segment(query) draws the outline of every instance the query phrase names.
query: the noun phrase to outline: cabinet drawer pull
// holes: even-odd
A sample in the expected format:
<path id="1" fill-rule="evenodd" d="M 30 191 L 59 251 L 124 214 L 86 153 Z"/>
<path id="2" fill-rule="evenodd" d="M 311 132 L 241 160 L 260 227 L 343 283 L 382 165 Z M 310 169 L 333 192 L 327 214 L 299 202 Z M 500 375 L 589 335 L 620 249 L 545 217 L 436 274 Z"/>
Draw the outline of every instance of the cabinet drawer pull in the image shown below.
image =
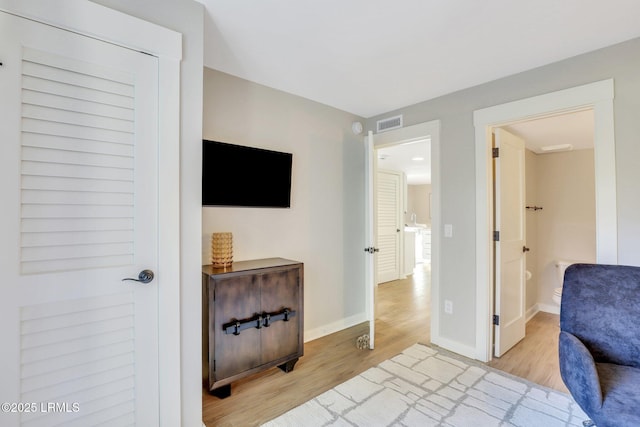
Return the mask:
<path id="1" fill-rule="evenodd" d="M 231 332 L 235 335 L 239 335 L 240 333 L 240 331 L 241 323 L 237 321 L 233 324 L 233 332 Z"/>
<path id="2" fill-rule="evenodd" d="M 226 334 L 240 335 L 240 331 L 252 328 L 260 329 L 263 327 L 269 327 L 273 322 L 280 321 L 288 321 L 296 315 L 296 311 L 286 308 L 280 311 L 271 313 L 264 313 L 256 315 L 250 319 L 240 320 L 232 319 L 230 323 L 223 324 L 222 328 Z"/>

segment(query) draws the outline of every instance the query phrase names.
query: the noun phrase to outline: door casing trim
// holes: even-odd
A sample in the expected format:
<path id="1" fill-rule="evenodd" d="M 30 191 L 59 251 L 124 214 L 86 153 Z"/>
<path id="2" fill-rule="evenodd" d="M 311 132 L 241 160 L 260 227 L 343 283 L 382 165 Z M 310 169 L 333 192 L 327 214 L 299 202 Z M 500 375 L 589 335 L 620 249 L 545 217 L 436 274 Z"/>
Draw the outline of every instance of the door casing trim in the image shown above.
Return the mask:
<path id="1" fill-rule="evenodd" d="M 617 264 L 617 210 L 614 119 L 614 83 L 612 78 L 584 85 L 490 107 L 474 111 L 476 183 L 476 315 L 475 322 L 476 338 L 475 349 L 476 359 L 486 362 L 491 360 L 493 340 L 491 324 L 493 309 L 493 271 L 492 236 L 491 223 L 493 190 L 491 182 L 491 134 L 492 128 L 519 121 L 591 108 L 594 112 L 594 145 L 596 188 L 596 233 L 597 263 Z"/>
<path id="2" fill-rule="evenodd" d="M 440 246 L 441 208 L 440 151 L 440 120 L 433 120 L 374 135 L 374 149 L 407 143 L 421 139 L 427 136 L 431 138 L 432 208 L 431 213 L 432 244 L 431 265 L 431 316 L 430 335 L 432 343 L 454 350 L 448 341 L 442 338 L 439 331 L 440 319 L 439 301 L 440 279 Z"/>

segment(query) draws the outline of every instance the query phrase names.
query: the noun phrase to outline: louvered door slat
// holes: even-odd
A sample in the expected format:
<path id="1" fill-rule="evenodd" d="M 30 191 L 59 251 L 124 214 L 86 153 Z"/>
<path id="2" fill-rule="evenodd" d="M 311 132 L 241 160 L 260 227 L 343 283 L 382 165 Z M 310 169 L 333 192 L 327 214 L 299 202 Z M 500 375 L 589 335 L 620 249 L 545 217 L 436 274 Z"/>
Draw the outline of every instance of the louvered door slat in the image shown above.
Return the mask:
<path id="1" fill-rule="evenodd" d="M 51 177 L 81 178 L 88 179 L 112 180 L 125 181 L 133 181 L 133 169 L 127 169 L 104 167 L 89 165 L 79 165 L 67 163 L 61 163 L 38 161 L 37 162 L 24 160 L 22 163 L 22 171 L 23 175 Z M 70 158 L 69 162 L 73 161 Z"/>
<path id="2" fill-rule="evenodd" d="M 134 187 L 133 182 L 127 181 L 104 180 L 92 179 L 75 179 L 63 177 L 45 177 L 24 175 L 22 178 L 22 189 L 27 190 L 42 190 L 90 192 L 117 193 L 126 193 L 133 194 Z"/>
<path id="3" fill-rule="evenodd" d="M 88 74 L 87 70 L 77 71 L 57 67 L 55 57 L 49 56 L 31 60 L 24 58 L 23 63 L 22 75 L 36 79 L 40 79 L 63 83 L 73 86 L 81 87 L 113 94 L 132 97 L 133 93 L 133 87 L 132 82 L 123 75 L 116 77 L 114 80 Z M 119 78 L 125 78 L 129 82 L 123 82 L 116 80 Z M 71 65 L 69 63 L 60 66 Z"/>
<path id="4" fill-rule="evenodd" d="M 124 132 L 132 133 L 134 124 L 131 118 L 123 119 L 91 114 L 85 112 L 69 111 L 47 106 L 29 104 L 23 101 L 23 107 L 22 112 L 23 118 L 68 124 Z"/>
<path id="5" fill-rule="evenodd" d="M 28 369 L 27 366 L 32 363 L 43 363 L 46 365 L 50 360 L 67 355 L 82 354 L 85 352 L 100 351 L 102 347 L 110 347 L 133 342 L 133 330 L 129 329 L 122 329 L 113 332 L 101 334 L 95 341 L 81 339 L 66 341 L 64 346 L 46 346 L 34 347 L 23 353 L 22 360 L 25 367 L 22 369 Z M 98 340 L 101 345 L 98 346 Z"/>
<path id="6" fill-rule="evenodd" d="M 93 219 L 77 218 L 71 219 L 67 218 L 45 219 L 23 219 L 21 226 L 21 233 L 57 232 L 92 231 L 96 229 L 101 230 L 133 230 L 133 222 L 132 218 L 97 218 Z"/>
<path id="7" fill-rule="evenodd" d="M 30 76 L 22 76 L 22 82 L 23 88 L 35 92 L 57 95 L 63 97 L 73 99 L 84 100 L 96 103 L 131 109 L 134 109 L 134 100 L 132 97 L 113 93 L 104 92 L 90 88 L 71 85 L 64 83 L 46 80 Z"/>
<path id="8" fill-rule="evenodd" d="M 112 345 L 103 349 L 93 349 L 70 355 L 65 355 L 57 358 L 53 358 L 36 363 L 31 364 L 28 368 L 23 370 L 22 374 L 24 378 L 37 378 L 54 372 L 66 370 L 74 370 L 78 363 L 79 358 L 86 364 L 98 364 L 105 366 L 102 362 L 103 360 L 131 353 L 132 347 L 132 342 L 124 342 L 117 345 Z"/>
<path id="9" fill-rule="evenodd" d="M 22 238 L 23 247 L 52 246 L 72 245 L 81 244 L 102 244 L 128 242 L 131 236 L 130 231 L 105 231 L 102 230 L 98 231 L 76 232 L 46 233 L 25 233 Z"/>
<path id="10" fill-rule="evenodd" d="M 133 158 L 134 150 L 133 145 L 91 140 L 79 138 L 69 138 L 52 135 L 29 133 L 23 132 L 22 139 L 22 148 L 29 147 L 48 148 L 58 150 L 81 153 L 93 153 L 103 155 L 109 155 L 127 157 Z"/>
<path id="11" fill-rule="evenodd" d="M 133 195 L 129 193 L 106 193 L 86 192 L 76 191 L 72 192 L 58 191 L 52 191 L 30 190 L 24 189 L 22 192 L 22 200 L 24 204 L 53 204 L 76 205 L 83 205 L 88 204 L 96 206 L 105 205 L 112 205 L 114 206 L 125 205 L 129 206 L 133 204 Z"/>
<path id="12" fill-rule="evenodd" d="M 50 148 L 24 146 L 22 150 L 22 157 L 23 161 L 46 162 L 78 165 L 93 166 L 104 168 L 126 169 L 133 170 L 133 158 L 130 156 L 114 155 L 101 153 L 84 152 L 72 150 L 63 150 Z"/>
<path id="13" fill-rule="evenodd" d="M 23 62 L 31 62 L 35 63 L 46 64 L 51 67 L 96 77 L 107 81 L 111 80 L 126 84 L 133 84 L 135 78 L 129 73 L 113 68 L 78 60 L 39 49 L 31 48 L 24 48 L 22 54 Z"/>
<path id="14" fill-rule="evenodd" d="M 22 94 L 23 103 L 27 105 L 35 105 L 53 108 L 64 111 L 79 112 L 100 116 L 115 118 L 125 120 L 132 120 L 134 111 L 130 108 L 120 107 L 92 101 L 88 101 L 52 94 L 23 89 Z"/>
<path id="15" fill-rule="evenodd" d="M 122 266 L 131 265 L 133 256 L 129 255 L 96 255 L 94 256 L 87 256 L 80 258 L 54 259 L 45 260 L 25 261 L 21 262 L 21 267 L 24 274 L 37 274 L 43 272 L 61 272 L 81 269 L 102 268 L 117 266 Z"/>
<path id="16" fill-rule="evenodd" d="M 59 205 L 29 204 L 24 203 L 22 207 L 23 218 L 109 218 L 132 218 L 134 213 L 132 206 L 78 205 Z"/>
<path id="17" fill-rule="evenodd" d="M 133 135 L 129 132 L 116 131 L 108 129 L 103 129 L 92 127 L 75 126 L 69 124 L 26 118 L 22 118 L 23 132 L 38 133 L 43 134 L 60 136 L 72 138 L 86 139 L 98 141 L 125 144 L 133 144 L 134 140 Z"/>
<path id="18" fill-rule="evenodd" d="M 50 247 L 22 247 L 22 257 L 23 261 L 40 262 L 44 260 L 54 261 L 59 260 L 67 260 L 69 263 L 76 259 L 78 268 L 88 268 L 86 264 L 92 262 L 92 259 L 97 257 L 118 256 L 127 255 L 130 264 L 133 260 L 133 243 L 113 243 L 109 244 L 81 245 Z"/>

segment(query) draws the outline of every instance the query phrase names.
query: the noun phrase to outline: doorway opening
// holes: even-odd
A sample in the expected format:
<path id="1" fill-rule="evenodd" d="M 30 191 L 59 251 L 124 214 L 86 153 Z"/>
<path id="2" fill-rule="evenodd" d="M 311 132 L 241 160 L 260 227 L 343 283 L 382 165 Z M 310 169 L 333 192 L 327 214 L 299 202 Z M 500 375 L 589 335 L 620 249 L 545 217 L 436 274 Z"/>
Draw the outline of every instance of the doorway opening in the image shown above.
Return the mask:
<path id="1" fill-rule="evenodd" d="M 475 111 L 474 116 L 476 151 L 476 292 L 476 359 L 487 362 L 492 359 L 493 337 L 492 315 L 494 310 L 493 303 L 493 235 L 490 207 L 493 199 L 492 172 L 491 129 L 505 124 L 591 108 L 594 114 L 594 129 L 595 187 L 597 216 L 596 223 L 596 260 L 600 263 L 617 263 L 617 228 L 615 170 L 615 148 L 613 118 L 613 80 L 606 80 Z"/>
<path id="2" fill-rule="evenodd" d="M 430 193 L 424 193 L 422 202 L 430 207 L 424 217 L 431 221 L 421 223 L 417 213 L 413 222 L 412 212 L 408 212 L 403 201 L 401 206 L 402 210 L 398 226 L 393 230 L 398 237 L 399 245 L 398 270 L 402 273 L 398 279 L 402 279 L 412 275 L 416 266 L 415 258 L 404 266 L 405 256 L 405 232 L 416 234 L 416 228 L 405 230 L 405 224 L 415 226 L 419 224 L 424 224 L 424 230 L 429 222 L 432 229 L 438 230 L 439 222 L 439 121 L 433 121 L 382 133 L 371 137 L 373 143 L 371 147 L 374 160 L 371 175 L 377 177 L 378 170 L 381 166 L 380 155 L 388 154 L 387 150 L 399 150 L 419 147 L 423 147 L 423 153 L 412 154 L 412 157 L 423 157 L 423 160 L 409 160 L 409 162 L 420 162 L 424 165 L 430 158 L 431 171 Z M 431 295 L 430 301 L 431 311 L 431 343 L 434 338 L 434 324 L 437 325 L 438 316 L 436 298 L 438 291 L 438 252 L 439 244 L 438 233 L 434 233 L 429 248 L 430 263 L 426 273 L 424 266 L 424 252 L 419 253 L 421 261 L 416 278 L 422 277 L 430 271 Z M 368 317 L 370 328 L 370 345 L 375 341 L 376 295 L 377 284 L 374 273 L 367 283 L 368 290 L 367 295 Z M 376 213 L 376 203 L 372 200 L 367 205 L 367 217 Z M 377 221 L 373 220 L 372 233 L 375 241 L 373 246 L 377 246 Z M 406 175 L 411 183 L 414 179 L 411 175 L 416 173 L 407 171 Z M 377 254 L 374 258 L 374 271 L 378 271 Z M 373 194 L 377 193 L 377 182 L 373 186 Z M 390 166 L 386 163 L 382 168 Z M 403 197 L 407 202 L 409 197 Z M 418 173 L 427 173 L 424 170 Z M 392 158 L 389 154 L 387 159 Z"/>
<path id="3" fill-rule="evenodd" d="M 554 295 L 561 290 L 564 269 L 572 262 L 596 262 L 596 228 L 594 138 L 594 111 L 590 108 L 531 120 L 512 123 L 493 128 L 494 146 L 503 143 L 519 143 L 522 147 L 522 176 L 502 175 L 500 171 L 512 174 L 520 170 L 515 164 L 516 158 L 508 158 L 509 144 L 494 154 L 494 230 L 499 230 L 498 240 L 494 244 L 494 314 L 498 324 L 494 326 L 493 356 L 501 357 L 525 337 L 525 325 L 540 312 L 548 314 L 551 320 L 559 314 L 559 299 Z M 511 254 L 499 252 L 503 246 L 508 249 L 514 233 L 514 224 L 519 224 L 518 232 L 522 234 L 522 242 L 513 249 L 521 269 L 511 268 L 514 263 L 504 264 Z M 521 200 L 517 200 L 515 207 L 508 208 L 509 190 L 515 182 L 521 182 Z M 501 268 L 506 265 L 510 267 L 509 271 L 517 273 L 508 279 Z M 508 323 L 519 326 L 515 335 L 509 333 L 513 328 Z M 506 189 L 499 184 L 506 181 L 508 185 Z"/>
<path id="4" fill-rule="evenodd" d="M 414 268 L 431 263 L 431 195 L 432 191 L 431 174 L 431 139 L 427 137 L 416 141 L 383 147 L 376 149 L 377 167 L 376 193 L 377 237 L 379 252 L 376 261 L 378 284 L 401 279 L 413 274 Z"/>

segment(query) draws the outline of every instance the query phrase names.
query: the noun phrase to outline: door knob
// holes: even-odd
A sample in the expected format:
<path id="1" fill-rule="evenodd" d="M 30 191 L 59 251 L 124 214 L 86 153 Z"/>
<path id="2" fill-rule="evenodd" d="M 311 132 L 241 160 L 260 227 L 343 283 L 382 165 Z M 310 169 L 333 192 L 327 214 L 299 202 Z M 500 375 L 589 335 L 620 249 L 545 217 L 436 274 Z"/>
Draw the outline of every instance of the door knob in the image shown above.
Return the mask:
<path id="1" fill-rule="evenodd" d="M 139 274 L 137 279 L 133 278 L 125 278 L 121 280 L 123 281 L 134 281 L 146 284 L 150 282 L 154 279 L 154 274 L 152 270 L 142 270 Z"/>
<path id="2" fill-rule="evenodd" d="M 525 246 L 524 245 L 522 249 L 523 253 L 526 252 L 530 251 L 530 248 L 529 248 Z"/>

